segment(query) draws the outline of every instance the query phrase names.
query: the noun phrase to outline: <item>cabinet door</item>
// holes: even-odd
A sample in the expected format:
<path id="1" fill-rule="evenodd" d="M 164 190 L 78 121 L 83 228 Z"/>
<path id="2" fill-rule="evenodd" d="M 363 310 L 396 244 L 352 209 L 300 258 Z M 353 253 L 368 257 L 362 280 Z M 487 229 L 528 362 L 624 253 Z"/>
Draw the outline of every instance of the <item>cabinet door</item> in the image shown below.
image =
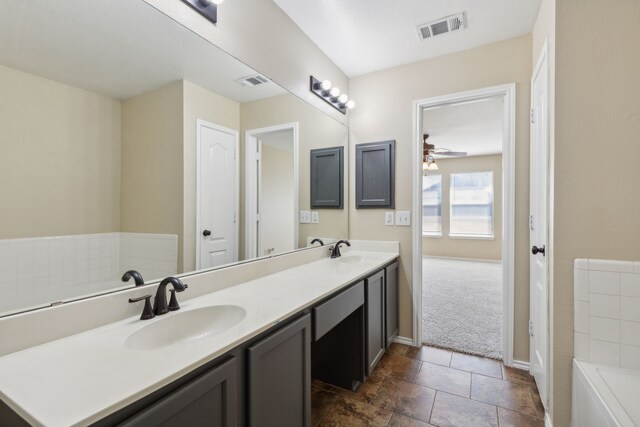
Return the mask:
<path id="1" fill-rule="evenodd" d="M 398 322 L 398 262 L 395 262 L 385 268 L 385 288 L 386 300 L 385 304 L 386 322 L 385 334 L 386 342 L 386 347 L 388 348 L 397 336 L 399 331 Z"/>
<path id="2" fill-rule="evenodd" d="M 155 426 L 226 427 L 235 427 L 237 423 L 236 418 L 237 412 L 236 385 L 236 360 L 234 356 L 227 361 L 205 373 L 156 402 L 121 424 L 121 426 L 131 427 L 136 426 L 144 427 Z"/>
<path id="3" fill-rule="evenodd" d="M 367 375 L 371 374 L 380 359 L 384 353 L 386 341 L 385 336 L 384 307 L 385 294 L 384 279 L 384 270 L 382 270 L 366 279 L 366 332 L 367 342 L 366 347 Z"/>
<path id="4" fill-rule="evenodd" d="M 311 316 L 307 314 L 269 335 L 247 349 L 248 369 L 248 407 L 249 427 L 277 427 L 292 426 L 309 427 L 311 414 L 311 369 L 310 346 Z"/>

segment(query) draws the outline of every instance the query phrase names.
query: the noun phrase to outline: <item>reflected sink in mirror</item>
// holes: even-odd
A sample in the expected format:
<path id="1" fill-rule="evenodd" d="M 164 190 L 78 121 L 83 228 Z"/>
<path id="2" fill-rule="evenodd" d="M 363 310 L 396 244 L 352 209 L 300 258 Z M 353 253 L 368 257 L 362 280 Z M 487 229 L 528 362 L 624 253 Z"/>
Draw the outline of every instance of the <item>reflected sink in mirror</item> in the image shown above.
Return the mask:
<path id="1" fill-rule="evenodd" d="M 135 350 L 152 350 L 187 341 L 193 341 L 221 333 L 236 325 L 246 317 L 246 309 L 235 305 L 217 305 L 204 307 L 186 311 L 180 311 L 167 314 L 162 317 L 153 319 L 150 323 L 130 334 L 125 341 L 125 347 Z"/>
<path id="2" fill-rule="evenodd" d="M 359 255 L 343 255 L 337 260 L 342 263 L 352 264 L 359 263 L 363 261 L 363 257 Z"/>

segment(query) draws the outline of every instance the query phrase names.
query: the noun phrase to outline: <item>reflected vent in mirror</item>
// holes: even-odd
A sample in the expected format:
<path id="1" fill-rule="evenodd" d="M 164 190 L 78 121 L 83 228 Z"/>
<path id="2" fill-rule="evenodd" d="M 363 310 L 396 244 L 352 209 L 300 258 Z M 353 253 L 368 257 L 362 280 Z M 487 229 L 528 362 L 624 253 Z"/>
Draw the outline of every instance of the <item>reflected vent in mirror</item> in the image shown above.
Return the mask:
<path id="1" fill-rule="evenodd" d="M 253 75 L 241 78 L 236 80 L 236 82 L 244 86 L 250 87 L 259 85 L 264 84 L 269 82 L 269 79 L 259 74 L 255 74 L 257 75 Z"/>

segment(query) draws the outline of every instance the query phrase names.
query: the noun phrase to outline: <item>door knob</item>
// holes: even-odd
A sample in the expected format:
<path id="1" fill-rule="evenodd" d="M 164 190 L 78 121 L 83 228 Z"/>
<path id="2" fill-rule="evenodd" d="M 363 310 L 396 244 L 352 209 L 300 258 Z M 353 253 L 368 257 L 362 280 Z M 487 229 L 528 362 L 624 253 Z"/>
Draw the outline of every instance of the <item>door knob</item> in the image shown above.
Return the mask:
<path id="1" fill-rule="evenodd" d="M 532 246 L 531 253 L 534 255 L 538 255 L 536 254 L 541 253 L 544 257 L 545 255 L 545 245 L 544 245 L 540 248 L 539 248 L 536 246 Z"/>
<path id="2" fill-rule="evenodd" d="M 202 234 L 203 234 L 204 237 L 207 237 L 211 235 L 211 231 L 209 230 L 204 230 Z"/>

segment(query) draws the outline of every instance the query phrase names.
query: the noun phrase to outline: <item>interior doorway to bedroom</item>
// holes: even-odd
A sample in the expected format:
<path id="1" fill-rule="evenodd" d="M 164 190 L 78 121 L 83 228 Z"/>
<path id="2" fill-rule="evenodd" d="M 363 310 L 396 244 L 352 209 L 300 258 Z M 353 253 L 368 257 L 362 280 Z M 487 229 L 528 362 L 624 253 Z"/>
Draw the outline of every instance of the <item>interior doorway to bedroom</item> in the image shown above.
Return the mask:
<path id="1" fill-rule="evenodd" d="M 421 225 L 422 256 L 421 341 L 428 345 L 503 360 L 505 351 L 505 325 L 511 321 L 505 318 L 505 289 L 503 265 L 504 229 L 504 179 L 505 95 L 489 95 L 430 106 L 422 109 L 421 126 L 423 155 Z"/>

